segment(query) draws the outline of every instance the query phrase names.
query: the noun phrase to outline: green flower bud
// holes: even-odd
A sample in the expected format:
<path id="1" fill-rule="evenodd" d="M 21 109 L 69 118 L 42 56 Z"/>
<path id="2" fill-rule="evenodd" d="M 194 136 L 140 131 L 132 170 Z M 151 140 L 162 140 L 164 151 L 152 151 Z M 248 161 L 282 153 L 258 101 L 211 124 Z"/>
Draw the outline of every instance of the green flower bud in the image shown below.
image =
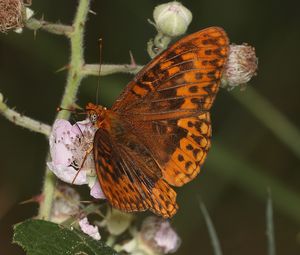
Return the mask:
<path id="1" fill-rule="evenodd" d="M 153 14 L 154 20 L 156 24 L 157 29 L 163 34 L 168 36 L 173 37 L 179 36 L 185 33 L 192 19 L 192 13 L 185 7 L 180 3 L 175 1 L 164 4 L 158 5 L 154 10 Z"/>
<path id="2" fill-rule="evenodd" d="M 118 210 L 114 209 L 112 209 L 112 210 L 108 212 L 108 214 L 106 218 L 106 225 L 108 230 L 110 234 L 115 235 L 119 235 L 126 231 L 130 226 L 131 223 L 133 219 L 132 214 L 124 213 Z"/>

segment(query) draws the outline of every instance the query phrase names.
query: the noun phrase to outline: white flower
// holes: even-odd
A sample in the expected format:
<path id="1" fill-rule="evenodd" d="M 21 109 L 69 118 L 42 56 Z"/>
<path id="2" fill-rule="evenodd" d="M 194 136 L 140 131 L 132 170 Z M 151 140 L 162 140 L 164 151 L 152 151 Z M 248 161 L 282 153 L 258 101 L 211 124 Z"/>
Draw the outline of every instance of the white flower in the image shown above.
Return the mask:
<path id="1" fill-rule="evenodd" d="M 91 195 L 97 198 L 105 198 L 98 182 L 95 172 L 95 167 L 92 153 L 90 152 L 92 148 L 95 129 L 89 120 L 78 122 L 72 125 L 66 120 L 59 119 L 55 121 L 49 140 L 51 157 L 52 161 L 47 163 L 50 170 L 60 179 L 65 182 L 78 185 L 88 184 L 91 189 Z"/>
<path id="2" fill-rule="evenodd" d="M 90 236 L 96 240 L 100 240 L 101 238 L 98 227 L 93 225 L 89 224 L 87 217 L 85 217 L 79 221 L 79 225 L 82 231 L 86 234 Z"/>
<path id="3" fill-rule="evenodd" d="M 66 185 L 59 185 L 56 192 L 51 212 L 51 221 L 58 223 L 61 223 L 66 220 L 71 216 L 77 214 L 80 209 L 80 197 L 79 195 L 73 188 Z"/>
<path id="4" fill-rule="evenodd" d="M 226 65 L 224 69 L 222 80 L 222 87 L 227 87 L 231 89 L 239 85 L 247 83 L 256 73 L 258 65 L 258 60 L 255 53 L 255 49 L 247 44 L 241 45 L 230 45 L 228 59 Z"/>
<path id="5" fill-rule="evenodd" d="M 145 219 L 142 226 L 141 233 L 141 237 L 144 242 L 155 251 L 163 254 L 172 253 L 176 252 L 179 247 L 181 243 L 181 239 L 180 238 L 171 226 L 168 220 L 152 216 Z"/>
<path id="6" fill-rule="evenodd" d="M 129 241 L 123 245 L 116 247 L 118 251 L 124 250 L 128 253 L 135 255 L 152 255 L 172 253 L 176 252 L 181 244 L 181 240 L 168 221 L 162 218 L 152 216 L 145 219 L 142 225 L 140 232 L 134 232 L 134 238 Z"/>
<path id="7" fill-rule="evenodd" d="M 158 30 L 165 35 L 172 37 L 180 36 L 185 33 L 192 19 L 192 13 L 185 7 L 180 3 L 176 1 L 162 4 L 155 7 L 153 14 L 154 20 L 156 24 Z"/>
<path id="8" fill-rule="evenodd" d="M 163 251 L 163 253 L 174 253 L 179 247 L 181 243 L 181 239 L 179 238 L 177 234 L 173 229 L 170 224 L 169 221 L 163 221 L 165 222 L 161 222 L 159 230 L 156 233 L 154 239 L 156 243 L 156 244 L 159 248 L 159 249 Z"/>

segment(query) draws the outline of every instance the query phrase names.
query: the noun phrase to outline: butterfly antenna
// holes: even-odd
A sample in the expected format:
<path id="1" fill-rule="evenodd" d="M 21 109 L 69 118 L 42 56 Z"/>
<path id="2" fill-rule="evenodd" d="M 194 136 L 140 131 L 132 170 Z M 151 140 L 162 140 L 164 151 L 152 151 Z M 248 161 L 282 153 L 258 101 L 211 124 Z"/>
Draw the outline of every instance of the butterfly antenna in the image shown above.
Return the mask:
<path id="1" fill-rule="evenodd" d="M 85 111 L 81 109 L 72 109 L 64 108 L 59 106 L 59 107 L 56 108 L 56 111 L 59 112 L 65 110 L 63 111 L 68 111 L 76 115 L 85 115 L 87 114 L 86 111 Z"/>
<path id="2" fill-rule="evenodd" d="M 100 84 L 100 77 L 101 73 L 102 61 L 102 38 L 99 38 L 99 63 L 98 78 L 97 86 L 96 97 L 96 102 L 97 106 L 99 103 L 98 100 L 99 102 L 99 98 Z"/>
<path id="3" fill-rule="evenodd" d="M 77 111 L 74 109 L 70 109 L 64 108 L 59 106 L 59 107 L 56 108 L 56 111 L 59 112 L 65 110 L 63 111 L 68 111 L 74 113 Z"/>

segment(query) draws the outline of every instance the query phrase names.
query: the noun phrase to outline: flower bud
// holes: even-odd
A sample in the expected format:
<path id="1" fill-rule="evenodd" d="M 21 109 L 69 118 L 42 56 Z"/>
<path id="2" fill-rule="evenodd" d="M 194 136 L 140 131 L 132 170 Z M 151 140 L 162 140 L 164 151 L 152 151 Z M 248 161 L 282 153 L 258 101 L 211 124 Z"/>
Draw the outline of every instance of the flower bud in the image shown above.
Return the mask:
<path id="1" fill-rule="evenodd" d="M 250 46 L 246 44 L 240 45 L 230 45 L 228 59 L 223 73 L 222 82 L 222 87 L 227 87 L 231 89 L 235 87 L 247 83 L 255 74 L 256 76 L 256 72 L 258 65 L 258 60 L 255 53 L 255 48 Z"/>
<path id="2" fill-rule="evenodd" d="M 13 29 L 17 29 L 23 27 L 23 17 L 22 13 L 24 8 L 23 3 L 21 0 L 0 0 L 0 32 L 6 32 L 9 30 Z"/>
<path id="3" fill-rule="evenodd" d="M 176 252 L 179 247 L 181 243 L 181 239 L 170 225 L 169 221 L 156 217 L 152 216 L 147 218 L 146 218 L 142 225 L 141 232 L 141 238 L 146 245 L 152 250 L 156 253 L 160 253 L 164 254 Z"/>
<path id="4" fill-rule="evenodd" d="M 180 3 L 175 1 L 159 5 L 155 8 L 153 14 L 154 20 L 156 24 L 157 29 L 162 33 L 167 36 L 174 37 L 179 36 L 185 33 L 192 19 L 192 13 L 185 7 Z"/>
<path id="5" fill-rule="evenodd" d="M 156 255 L 163 254 L 172 253 L 176 252 L 179 247 L 181 243 L 181 239 L 170 225 L 169 221 L 155 216 L 150 216 L 144 220 L 140 231 L 132 231 L 133 239 L 132 239 L 121 246 L 115 246 L 117 251 L 125 251 L 130 254 L 137 255 Z"/>
<path id="6" fill-rule="evenodd" d="M 131 223 L 133 219 L 133 215 L 131 214 L 125 213 L 115 209 L 111 209 L 113 210 L 109 210 L 105 220 L 105 224 L 107 227 L 108 231 L 110 234 L 118 236 L 119 235 L 126 231 L 130 226 Z"/>
<path id="7" fill-rule="evenodd" d="M 78 193 L 71 187 L 64 185 L 58 185 L 57 188 L 55 195 L 51 212 L 51 221 L 55 222 L 56 223 L 61 223 L 68 219 L 71 215 L 74 215 L 78 213 L 80 209 L 80 197 Z"/>

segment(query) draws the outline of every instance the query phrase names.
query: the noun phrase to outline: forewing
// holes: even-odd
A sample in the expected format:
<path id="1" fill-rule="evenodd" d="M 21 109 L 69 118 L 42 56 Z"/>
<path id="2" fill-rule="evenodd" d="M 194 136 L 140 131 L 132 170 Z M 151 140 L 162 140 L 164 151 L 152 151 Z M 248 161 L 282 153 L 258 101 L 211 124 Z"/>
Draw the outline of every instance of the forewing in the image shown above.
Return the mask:
<path id="1" fill-rule="evenodd" d="M 185 37 L 177 42 L 172 46 L 154 59 L 143 69 L 138 74 L 131 83 L 129 83 L 124 91 L 114 105 L 112 109 L 116 112 L 134 119 L 142 118 L 144 120 L 165 119 L 169 119 L 189 116 L 198 114 L 209 110 L 214 100 L 219 87 L 221 77 L 228 53 L 229 41 L 223 29 L 218 27 L 210 27 Z"/>
<path id="2" fill-rule="evenodd" d="M 164 217 L 171 217 L 177 212 L 176 194 L 162 178 L 155 173 L 161 170 L 155 171 L 157 165 L 147 148 L 132 136 L 127 134 L 126 141 L 116 141 L 108 131 L 100 128 L 95 134 L 94 143 L 94 156 L 97 174 L 102 189 L 106 197 L 111 205 L 123 211 L 129 212 L 142 211 L 149 209 L 155 213 Z"/>
<path id="3" fill-rule="evenodd" d="M 211 131 L 211 124 L 209 111 L 219 88 L 221 77 L 228 54 L 229 41 L 223 29 L 216 27 L 211 27 L 187 36 L 177 42 L 167 50 L 150 62 L 135 78 L 128 86 L 114 105 L 113 110 L 125 118 L 129 119 L 135 131 L 152 153 L 160 166 L 164 179 L 171 185 L 180 186 L 195 178 L 205 160 L 210 147 Z"/>

